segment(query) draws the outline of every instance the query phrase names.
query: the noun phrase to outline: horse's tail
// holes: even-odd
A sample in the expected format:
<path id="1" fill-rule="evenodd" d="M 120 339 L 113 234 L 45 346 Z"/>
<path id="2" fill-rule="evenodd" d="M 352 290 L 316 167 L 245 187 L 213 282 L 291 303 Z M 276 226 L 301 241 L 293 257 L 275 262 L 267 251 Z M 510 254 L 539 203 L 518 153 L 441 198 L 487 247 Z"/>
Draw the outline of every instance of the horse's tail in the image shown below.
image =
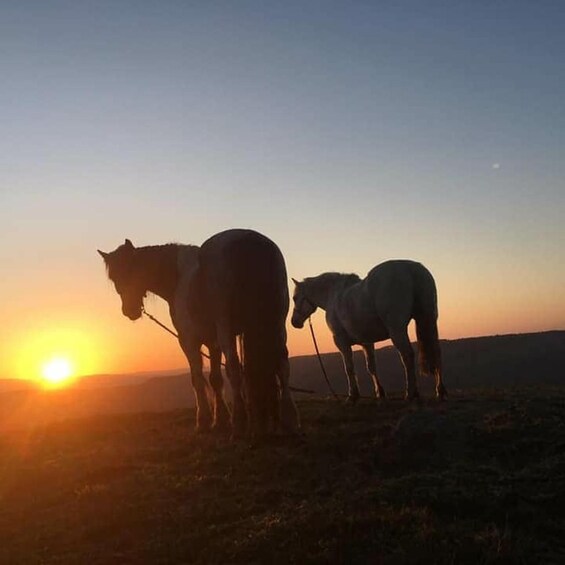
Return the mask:
<path id="1" fill-rule="evenodd" d="M 243 359 L 246 390 L 248 397 L 253 425 L 262 430 L 266 430 L 271 427 L 275 430 L 279 424 L 279 407 L 277 374 L 287 345 L 281 341 L 279 328 L 262 324 L 247 329 L 243 335 Z"/>
<path id="2" fill-rule="evenodd" d="M 415 310 L 414 314 L 419 353 L 420 374 L 434 376 L 442 372 L 442 358 L 439 340 L 437 320 L 438 316 L 437 301 L 437 292 L 435 282 L 430 272 L 421 265 L 416 278 Z"/>
<path id="3" fill-rule="evenodd" d="M 432 317 L 423 316 L 416 320 L 416 330 L 419 352 L 419 360 L 420 374 L 434 376 L 442 370 L 442 361 L 438 335 L 437 320 Z"/>

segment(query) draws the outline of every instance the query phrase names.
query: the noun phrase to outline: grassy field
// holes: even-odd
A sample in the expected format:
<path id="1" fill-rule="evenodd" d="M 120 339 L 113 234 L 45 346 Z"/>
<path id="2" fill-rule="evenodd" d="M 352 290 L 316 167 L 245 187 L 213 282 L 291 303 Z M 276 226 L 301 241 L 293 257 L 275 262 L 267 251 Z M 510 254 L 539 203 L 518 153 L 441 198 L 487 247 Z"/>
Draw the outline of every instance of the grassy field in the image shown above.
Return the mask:
<path id="1" fill-rule="evenodd" d="M 214 436 L 195 436 L 193 414 L 187 411 L 70 420 L 19 432 L 1 433 L 0 448 L 0 564 L 63 563 L 104 564 L 139 563 L 565 563 L 565 389 L 518 389 L 454 394 L 445 405 L 429 402 L 416 409 L 395 398 L 381 405 L 367 400 L 353 407 L 330 400 L 308 400 L 300 403 L 305 435 L 304 441 L 255 448 Z"/>

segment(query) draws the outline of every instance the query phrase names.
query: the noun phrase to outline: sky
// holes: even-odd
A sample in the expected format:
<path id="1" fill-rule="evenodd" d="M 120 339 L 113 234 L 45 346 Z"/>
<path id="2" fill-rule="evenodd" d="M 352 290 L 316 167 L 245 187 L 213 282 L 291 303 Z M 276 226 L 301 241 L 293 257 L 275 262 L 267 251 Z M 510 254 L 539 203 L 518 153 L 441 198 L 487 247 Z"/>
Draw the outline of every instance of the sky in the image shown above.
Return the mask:
<path id="1" fill-rule="evenodd" d="M 565 63 L 565 5 L 560 1 L 298 1 L 273 2 L 99 1 L 3 1 L 0 5 L 0 252 L 1 276 L 0 377 L 35 378 L 43 362 L 54 355 L 71 357 L 79 374 L 149 371 L 184 367 L 186 363 L 175 340 L 147 320 L 132 322 L 121 315 L 119 298 L 108 281 L 97 248 L 110 252 L 128 237 L 138 246 L 172 242 L 199 244 L 216 232 L 233 227 L 253 228 L 271 237 L 285 253 L 289 275 L 298 279 L 328 271 L 367 273 L 374 265 L 393 257 L 422 261 L 434 274 L 438 288 L 441 338 L 565 329 Z M 308 330 L 288 329 L 291 356 L 313 353 Z M 323 352 L 335 350 L 321 312 L 313 317 Z M 159 298 L 149 299 L 146 308 L 167 321 L 166 309 Z"/>

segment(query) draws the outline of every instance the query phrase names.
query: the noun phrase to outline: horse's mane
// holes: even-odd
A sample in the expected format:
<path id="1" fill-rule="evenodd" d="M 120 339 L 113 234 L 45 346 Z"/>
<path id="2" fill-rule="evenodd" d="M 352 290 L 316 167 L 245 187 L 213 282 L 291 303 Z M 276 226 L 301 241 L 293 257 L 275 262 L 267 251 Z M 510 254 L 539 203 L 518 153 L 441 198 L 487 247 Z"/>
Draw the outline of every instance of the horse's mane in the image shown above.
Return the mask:
<path id="1" fill-rule="evenodd" d="M 180 247 L 194 248 L 199 246 L 188 244 L 182 244 L 174 242 L 168 242 L 170 243 L 147 246 L 139 247 L 134 248 L 137 251 L 157 251 L 164 250 L 162 251 L 172 250 L 176 250 Z"/>
<path id="2" fill-rule="evenodd" d="M 179 248 L 195 248 L 199 247 L 194 245 L 175 243 L 173 242 L 164 244 L 136 247 L 134 249 L 134 253 L 129 257 L 134 260 L 146 258 L 154 256 L 161 256 L 161 261 L 170 261 L 171 263 L 176 265 L 176 259 Z M 109 257 L 104 261 L 108 277 L 112 279 L 111 274 L 112 265 L 116 265 L 115 261 L 121 262 L 119 258 L 124 248 L 124 244 L 109 254 Z"/>
<path id="3" fill-rule="evenodd" d="M 361 279 L 356 273 L 352 273 L 327 272 L 315 277 L 308 278 L 303 282 L 314 281 L 323 288 L 334 285 L 338 283 L 345 287 L 350 286 L 361 281 Z"/>

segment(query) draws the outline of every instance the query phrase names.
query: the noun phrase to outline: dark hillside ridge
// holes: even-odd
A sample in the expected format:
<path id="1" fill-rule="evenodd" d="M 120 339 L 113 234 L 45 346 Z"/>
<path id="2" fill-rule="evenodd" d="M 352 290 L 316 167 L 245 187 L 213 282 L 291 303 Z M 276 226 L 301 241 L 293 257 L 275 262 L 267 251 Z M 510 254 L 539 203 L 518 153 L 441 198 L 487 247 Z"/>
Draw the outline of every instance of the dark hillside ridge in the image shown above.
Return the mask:
<path id="1" fill-rule="evenodd" d="M 503 387 L 523 385 L 554 385 L 565 384 L 565 331 L 548 331 L 550 332 L 468 338 L 453 340 L 441 340 L 445 384 L 448 389 L 468 389 L 482 387 Z M 391 345 L 377 350 L 377 368 L 381 382 L 387 391 L 401 391 L 404 387 L 404 372 L 398 353 Z M 291 358 L 291 381 L 294 385 L 325 393 L 327 389 L 315 355 Z M 347 392 L 347 381 L 339 353 L 323 354 L 324 365 L 336 392 L 343 393 Z M 365 368 L 364 356 L 361 351 L 356 351 L 354 358 L 362 395 L 372 394 L 372 381 Z M 434 387 L 433 379 L 426 377 L 418 377 L 418 384 L 422 391 L 432 391 Z"/>

